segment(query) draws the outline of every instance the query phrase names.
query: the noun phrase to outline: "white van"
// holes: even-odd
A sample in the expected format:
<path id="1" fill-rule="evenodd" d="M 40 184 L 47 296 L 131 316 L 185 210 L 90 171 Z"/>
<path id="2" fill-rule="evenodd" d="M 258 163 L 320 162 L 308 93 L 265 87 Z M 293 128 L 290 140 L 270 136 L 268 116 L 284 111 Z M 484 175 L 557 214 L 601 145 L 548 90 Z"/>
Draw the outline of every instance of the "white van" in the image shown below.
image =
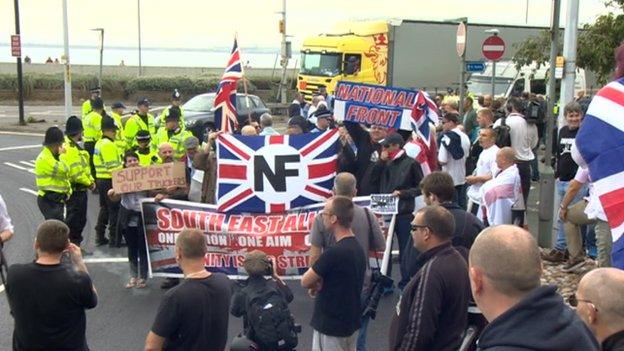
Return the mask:
<path id="1" fill-rule="evenodd" d="M 511 61 L 500 61 L 496 63 L 495 82 L 495 97 L 502 96 L 506 98 L 510 96 L 517 96 L 525 92 L 543 95 L 547 95 L 547 81 L 548 65 L 542 65 L 538 68 L 536 64 L 524 66 L 519 70 L 516 69 L 515 64 Z M 467 81 L 468 91 L 478 96 L 481 95 L 491 94 L 491 86 L 492 64 L 487 62 L 485 72 L 471 74 Z M 584 69 L 577 68 L 574 93 L 583 90 L 590 92 L 597 89 L 596 81 L 593 75 L 587 75 Z M 559 96 L 561 79 L 557 79 L 556 90 L 557 96 Z"/>

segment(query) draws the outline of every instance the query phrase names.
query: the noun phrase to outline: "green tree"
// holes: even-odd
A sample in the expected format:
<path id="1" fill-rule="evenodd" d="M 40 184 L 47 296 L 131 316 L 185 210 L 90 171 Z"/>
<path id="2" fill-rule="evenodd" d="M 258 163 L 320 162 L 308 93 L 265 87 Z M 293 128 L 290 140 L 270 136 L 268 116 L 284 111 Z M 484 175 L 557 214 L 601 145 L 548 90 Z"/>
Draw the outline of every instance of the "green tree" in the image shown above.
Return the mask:
<path id="1" fill-rule="evenodd" d="M 615 14 L 611 12 L 605 15 L 599 16 L 593 24 L 585 24 L 579 32 L 577 51 L 577 66 L 581 68 L 595 72 L 599 83 L 604 84 L 609 80 L 614 68 L 614 50 L 624 39 L 624 14 Z M 546 64 L 549 60 L 550 42 L 550 35 L 548 30 L 544 30 L 539 35 L 527 38 L 524 42 L 514 46 L 517 51 L 513 58 L 514 63 L 518 68 L 531 63 L 535 61 L 538 65 Z M 604 3 L 611 9 L 619 12 L 624 9 L 624 0 L 609 0 Z M 560 31 L 558 54 L 562 53 L 562 43 L 563 31 Z"/>

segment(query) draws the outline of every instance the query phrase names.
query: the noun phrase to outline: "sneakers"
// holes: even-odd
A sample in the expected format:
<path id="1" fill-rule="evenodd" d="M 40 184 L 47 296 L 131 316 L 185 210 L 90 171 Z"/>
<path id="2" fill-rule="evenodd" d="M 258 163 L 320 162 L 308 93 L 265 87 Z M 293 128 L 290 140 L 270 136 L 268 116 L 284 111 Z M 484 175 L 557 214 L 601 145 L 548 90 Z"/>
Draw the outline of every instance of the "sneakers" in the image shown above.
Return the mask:
<path id="1" fill-rule="evenodd" d="M 569 257 L 567 250 L 563 251 L 554 248 L 547 252 L 541 252 L 541 256 L 542 260 L 543 260 L 554 263 L 558 263 L 565 262 Z"/>
<path id="2" fill-rule="evenodd" d="M 585 257 L 581 257 L 579 258 L 570 258 L 563 267 L 562 270 L 565 272 L 571 272 L 581 267 L 586 264 Z"/>
<path id="3" fill-rule="evenodd" d="M 97 247 L 105 245 L 109 243 L 109 240 L 107 238 L 103 237 L 96 240 L 95 244 Z"/>

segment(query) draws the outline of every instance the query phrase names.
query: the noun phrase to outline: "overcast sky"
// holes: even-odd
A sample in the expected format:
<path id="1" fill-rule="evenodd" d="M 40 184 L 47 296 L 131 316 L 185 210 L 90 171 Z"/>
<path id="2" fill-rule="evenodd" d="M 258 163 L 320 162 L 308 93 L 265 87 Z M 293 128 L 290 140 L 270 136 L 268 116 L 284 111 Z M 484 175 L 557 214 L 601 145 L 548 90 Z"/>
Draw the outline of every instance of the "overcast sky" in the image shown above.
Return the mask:
<path id="1" fill-rule="evenodd" d="M 282 5 L 282 0 L 229 0 L 225 1 L 185 0 L 141 0 L 142 43 L 143 47 L 171 47 L 208 48 L 216 46 L 230 46 L 234 33 L 238 32 L 240 46 L 279 47 L 278 20 Z M 549 26 L 552 0 L 385 0 L 381 1 L 363 0 L 287 0 L 287 31 L 293 38 L 293 44 L 296 49 L 305 37 L 327 31 L 332 24 L 339 21 L 355 19 L 383 19 L 387 18 L 441 20 L 467 16 L 470 22 L 498 24 L 511 24 Z M 96 45 L 97 34 L 88 29 L 98 27 L 105 27 L 105 45 L 116 46 L 135 46 L 137 42 L 137 0 L 67 0 L 69 20 L 69 40 L 72 45 Z M 22 43 L 63 44 L 62 0 L 20 0 Z M 8 43 L 10 34 L 14 33 L 14 23 L 13 0 L 0 0 L 0 43 Z M 604 4 L 604 0 L 580 0 L 580 23 L 592 23 L 596 17 L 609 11 Z M 565 18 L 568 0 L 562 0 L 562 24 Z M 528 22 L 524 21 L 528 2 Z"/>

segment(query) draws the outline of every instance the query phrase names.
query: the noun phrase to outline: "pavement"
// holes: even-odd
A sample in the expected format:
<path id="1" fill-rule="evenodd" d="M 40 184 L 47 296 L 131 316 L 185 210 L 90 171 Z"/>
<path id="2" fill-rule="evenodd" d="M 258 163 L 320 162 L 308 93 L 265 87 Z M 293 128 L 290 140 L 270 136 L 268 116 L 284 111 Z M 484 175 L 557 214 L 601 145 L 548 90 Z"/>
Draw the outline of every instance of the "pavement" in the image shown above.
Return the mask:
<path id="1" fill-rule="evenodd" d="M 86 257 L 87 265 L 99 294 L 99 302 L 96 308 L 87 312 L 87 340 L 92 350 L 131 350 L 142 349 L 144 341 L 164 292 L 159 286 L 162 279 L 156 278 L 148 281 L 148 288 L 141 290 L 124 288 L 129 272 L 125 248 L 94 247 L 94 227 L 99 206 L 97 196 L 89 194 L 88 221 L 84 233 L 85 240 L 83 246 L 94 254 Z M 33 260 L 34 254 L 32 246 L 36 229 L 43 219 L 36 205 L 35 177 L 33 172 L 35 159 L 40 151 L 43 131 L 49 126 L 62 123 L 65 109 L 61 106 L 26 106 L 26 115 L 36 116 L 47 121 L 22 127 L 17 125 L 17 106 L 0 106 L 0 185 L 0 193 L 4 198 L 16 229 L 14 238 L 5 245 L 4 251 L 9 263 L 25 263 Z M 387 350 L 388 331 L 399 295 L 395 294 L 382 298 L 378 310 L 377 319 L 369 325 L 368 338 L 369 350 Z M 298 281 L 287 281 L 295 296 L 290 308 L 297 322 L 303 326 L 303 331 L 299 336 L 299 349 L 310 349 L 312 333 L 309 323 L 312 313 L 313 301 L 301 287 Z M 0 350 L 11 350 L 13 323 L 5 296 L 4 287 L 0 285 Z M 537 229 L 537 215 L 538 183 L 533 183 L 529 201 L 529 229 L 534 234 Z M 242 331 L 242 320 L 230 316 L 228 335 L 229 340 Z M 394 267 L 394 278 L 397 282 L 399 267 Z M 75 113 L 79 113 L 79 108 L 75 106 Z"/>

